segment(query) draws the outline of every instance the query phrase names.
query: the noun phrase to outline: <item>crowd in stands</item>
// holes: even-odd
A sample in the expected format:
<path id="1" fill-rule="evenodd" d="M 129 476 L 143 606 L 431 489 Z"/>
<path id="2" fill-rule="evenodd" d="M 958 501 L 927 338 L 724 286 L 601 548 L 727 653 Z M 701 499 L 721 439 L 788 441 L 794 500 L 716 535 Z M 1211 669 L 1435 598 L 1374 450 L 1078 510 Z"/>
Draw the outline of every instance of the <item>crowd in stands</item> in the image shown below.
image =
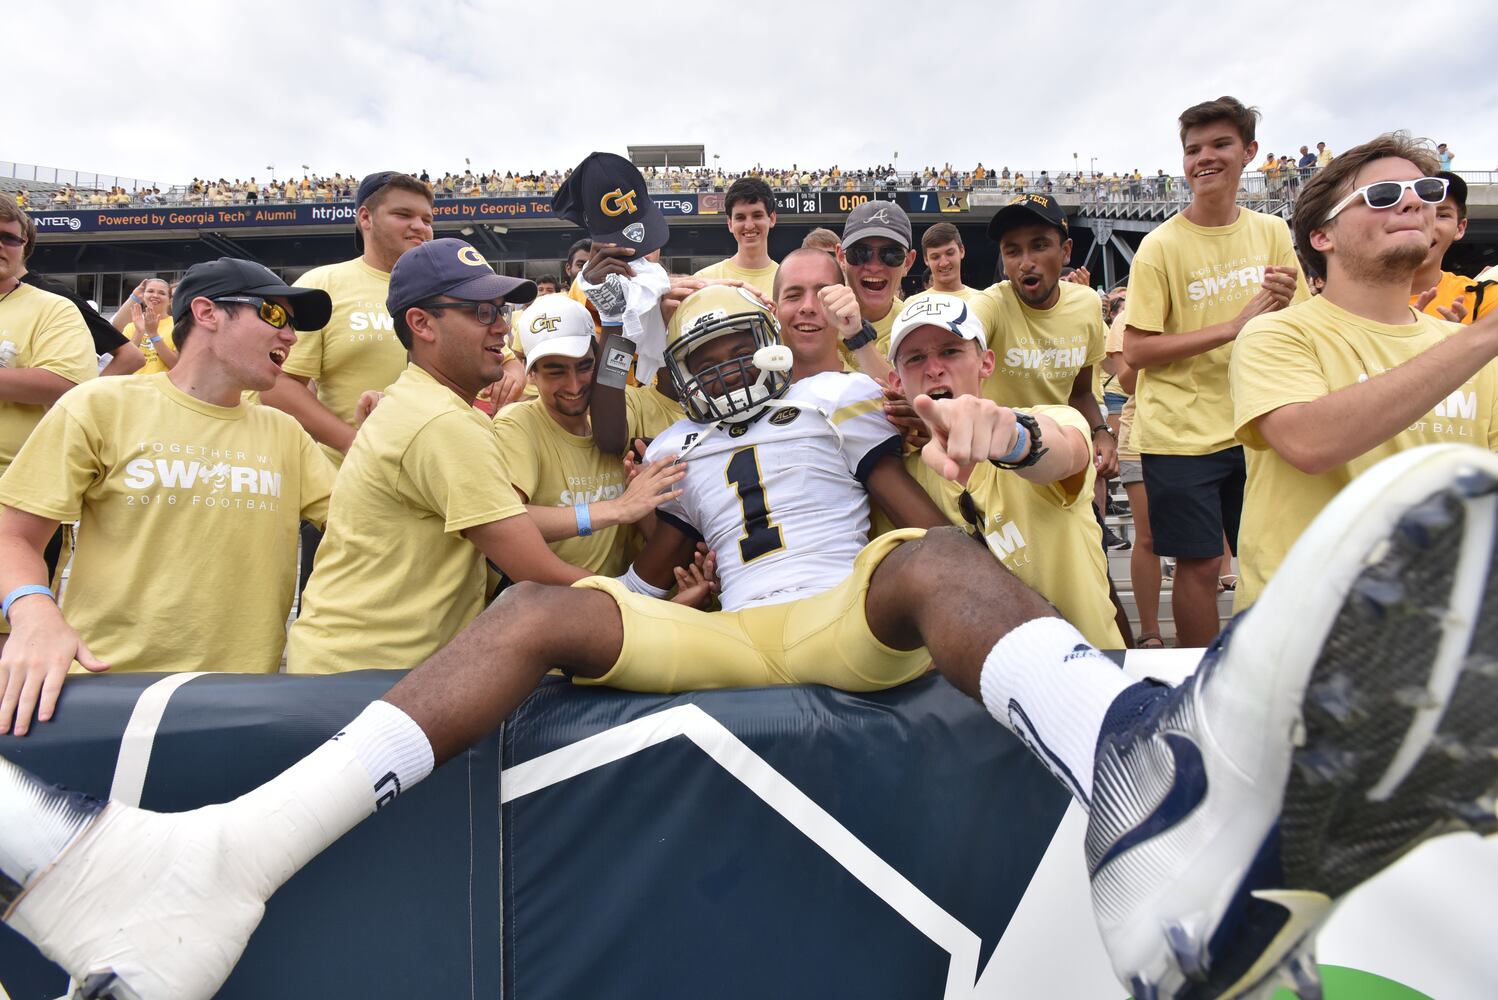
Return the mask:
<path id="1" fill-rule="evenodd" d="M 947 164 L 901 173 L 894 164 L 846 170 L 840 167 L 754 167 L 738 172 L 705 167 L 642 167 L 649 190 L 658 193 L 724 192 L 740 177 L 762 178 L 774 191 L 937 190 L 992 191 L 1004 195 L 1034 192 L 1073 195 L 1101 202 L 1172 201 L 1190 196 L 1183 178 L 1158 168 L 1152 175 L 1137 169 L 1122 172 L 1030 170 L 986 167 L 980 162 L 968 169 Z M 330 176 L 310 174 L 265 182 L 256 179 L 198 178 L 164 191 L 159 186 L 130 191 L 118 186 L 105 190 L 83 190 L 67 184 L 36 196 L 23 188 L 17 200 L 31 209 L 192 204 L 211 205 L 348 201 L 357 187 L 356 175 L 337 172 Z M 424 169 L 414 172 L 439 199 L 552 195 L 570 174 L 571 169 L 535 171 L 465 171 L 431 175 Z M 1261 163 L 1241 176 L 1244 192 L 1266 192 L 1292 198 L 1303 182 L 1332 159 L 1332 152 L 1323 141 L 1313 149 L 1302 145 L 1297 156 L 1267 154 Z M 1442 143 L 1437 154 L 1448 171 L 1454 154 Z"/>

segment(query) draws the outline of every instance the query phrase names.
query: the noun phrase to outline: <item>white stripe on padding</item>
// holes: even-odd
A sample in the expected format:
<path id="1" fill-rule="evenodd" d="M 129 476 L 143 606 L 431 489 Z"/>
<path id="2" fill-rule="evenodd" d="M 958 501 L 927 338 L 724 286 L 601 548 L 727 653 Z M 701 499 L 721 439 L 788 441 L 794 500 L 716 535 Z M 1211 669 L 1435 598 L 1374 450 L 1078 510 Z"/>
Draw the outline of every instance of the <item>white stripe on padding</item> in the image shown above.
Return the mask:
<path id="1" fill-rule="evenodd" d="M 972 996 L 977 977 L 981 938 L 934 902 L 715 719 L 694 704 L 672 708 L 605 731 L 510 768 L 501 772 L 501 802 L 506 803 L 683 735 L 778 813 L 917 929 L 951 955 L 945 994 L 947 1000 Z"/>
<path id="2" fill-rule="evenodd" d="M 139 806 L 156 734 L 168 703 L 175 691 L 184 684 L 204 674 L 199 672 L 173 674 L 156 682 L 143 691 L 137 701 L 123 734 L 109 799 L 131 806 Z"/>

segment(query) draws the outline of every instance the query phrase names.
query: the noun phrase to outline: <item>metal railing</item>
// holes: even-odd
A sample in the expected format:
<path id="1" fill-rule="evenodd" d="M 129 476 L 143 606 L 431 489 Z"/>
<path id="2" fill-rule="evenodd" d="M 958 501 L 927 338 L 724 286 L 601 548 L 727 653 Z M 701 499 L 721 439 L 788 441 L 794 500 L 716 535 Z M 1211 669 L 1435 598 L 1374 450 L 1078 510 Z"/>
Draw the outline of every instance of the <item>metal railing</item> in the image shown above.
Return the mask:
<path id="1" fill-rule="evenodd" d="M 119 176 L 64 169 L 24 163 L 0 161 L 0 177 L 52 187 L 70 187 L 90 193 L 119 187 L 131 192 L 159 187 L 159 182 Z"/>

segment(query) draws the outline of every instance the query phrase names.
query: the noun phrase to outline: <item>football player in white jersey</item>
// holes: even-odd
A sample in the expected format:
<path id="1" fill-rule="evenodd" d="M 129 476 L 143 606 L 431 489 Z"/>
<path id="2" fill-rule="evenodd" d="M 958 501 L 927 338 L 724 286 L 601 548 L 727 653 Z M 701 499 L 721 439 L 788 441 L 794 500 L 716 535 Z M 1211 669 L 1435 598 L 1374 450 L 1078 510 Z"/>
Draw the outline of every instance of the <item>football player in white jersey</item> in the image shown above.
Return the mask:
<path id="1" fill-rule="evenodd" d="M 883 402 L 870 381 L 816 376 L 787 385 L 788 361 L 765 312 L 706 289 L 688 298 L 667 347 L 672 376 L 694 425 L 672 427 L 654 451 L 678 447 L 691 465 L 672 541 L 649 547 L 624 580 L 589 578 L 569 588 L 520 583 L 325 744 L 279 776 L 230 803 L 165 815 L 67 793 L 0 758 L 0 901 L 6 921 L 85 985 L 85 996 L 208 998 L 228 975 L 275 889 L 335 839 L 494 729 L 554 666 L 580 681 L 649 690 L 813 681 L 858 691 L 892 686 L 922 673 L 928 661 L 1021 738 L 1090 811 L 1086 853 L 1099 928 L 1120 979 L 1139 997 L 1265 996 L 1281 980 L 1315 996 L 1314 936 L 1336 898 L 1433 834 L 1462 825 L 1491 831 L 1498 759 L 1498 680 L 1491 671 L 1498 574 L 1491 573 L 1498 458 L 1480 450 L 1440 446 L 1403 453 L 1353 484 L 1304 535 L 1269 587 L 1179 688 L 1131 680 L 971 538 L 955 528 L 896 530 L 860 547 L 868 490 L 900 524 L 926 517 L 881 479 L 883 467 L 904 471 L 869 417 Z M 988 400 L 915 398 L 933 436 L 925 458 L 948 478 L 980 462 L 1046 459 L 1040 434 Z M 706 614 L 636 592 L 669 586 L 669 549 L 688 559 L 696 532 L 718 547 L 726 603 L 737 610 Z M 1468 712 L 1442 711 L 1458 694 Z"/>

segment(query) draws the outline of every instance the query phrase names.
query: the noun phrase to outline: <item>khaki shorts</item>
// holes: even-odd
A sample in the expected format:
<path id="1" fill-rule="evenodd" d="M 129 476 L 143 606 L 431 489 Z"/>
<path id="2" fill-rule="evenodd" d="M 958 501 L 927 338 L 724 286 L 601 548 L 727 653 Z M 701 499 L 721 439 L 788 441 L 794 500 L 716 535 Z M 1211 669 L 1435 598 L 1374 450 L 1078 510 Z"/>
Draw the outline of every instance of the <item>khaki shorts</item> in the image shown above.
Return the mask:
<path id="1" fill-rule="evenodd" d="M 707 612 L 631 592 L 614 578 L 589 577 L 572 586 L 603 591 L 614 598 L 622 615 L 624 639 L 620 657 L 609 672 L 599 678 L 573 677 L 574 684 L 598 684 L 639 692 L 662 693 L 718 688 L 815 683 L 849 691 L 872 691 L 897 686 L 922 675 L 931 661 L 927 650 L 897 651 L 881 643 L 870 630 L 865 615 L 865 595 L 876 567 L 898 544 L 924 536 L 923 529 L 902 529 L 885 534 L 868 543 L 857 556 L 850 576 L 832 589 L 804 599 L 728 612 Z"/>

